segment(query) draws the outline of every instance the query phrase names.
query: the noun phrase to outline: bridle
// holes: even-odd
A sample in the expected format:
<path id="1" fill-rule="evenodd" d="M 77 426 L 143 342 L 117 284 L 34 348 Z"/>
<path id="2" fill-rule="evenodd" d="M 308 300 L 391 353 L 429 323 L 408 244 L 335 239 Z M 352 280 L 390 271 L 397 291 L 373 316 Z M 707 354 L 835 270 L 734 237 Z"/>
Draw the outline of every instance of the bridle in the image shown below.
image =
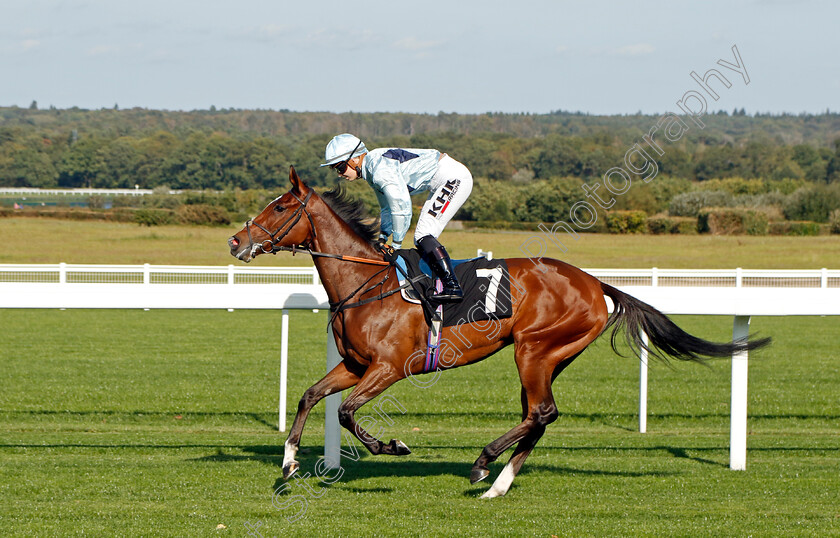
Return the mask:
<path id="1" fill-rule="evenodd" d="M 278 246 L 279 242 L 290 233 L 304 213 L 309 220 L 312 232 L 312 241 L 317 237 L 314 221 L 307 207 L 313 192 L 310 188 L 303 200 L 292 192 L 288 192 L 300 205 L 289 218 L 272 232 L 252 219 L 246 221 L 245 226 L 249 241 L 248 249 L 254 251 L 256 246 L 265 254 L 275 254 L 279 251 L 288 251 L 294 254 L 299 251 L 306 252 L 312 256 L 326 257 L 359 263 L 384 266 L 381 270 L 374 273 L 359 287 L 342 300 L 329 304 L 332 314 L 330 318 L 330 326 L 335 317 L 345 309 L 354 308 L 382 299 L 398 292 L 403 288 L 410 286 L 422 297 L 422 293 L 416 286 L 417 280 L 427 277 L 421 275 L 411 278 L 404 274 L 406 282 L 395 289 L 369 298 L 350 303 L 350 299 L 358 294 L 363 295 L 383 285 L 389 277 L 389 270 L 392 265 L 398 271 L 403 272 L 397 264 L 389 261 L 369 259 L 314 251 L 304 245 L 292 246 Z M 270 237 L 259 244 L 254 243 L 250 228 L 252 224 Z M 382 280 L 362 291 L 374 278 L 384 272 Z M 429 305 L 423 300 L 423 309 L 430 309 Z M 288 224 L 288 228 L 282 234 L 278 235 Z"/>
<path id="2" fill-rule="evenodd" d="M 304 214 L 309 220 L 312 232 L 312 240 L 317 239 L 317 234 L 312 216 L 308 210 L 307 205 L 314 191 L 310 189 L 303 200 L 292 192 L 287 193 L 294 197 L 301 204 L 288 219 L 280 225 L 272 232 L 252 219 L 246 221 L 245 226 L 249 241 L 248 250 L 255 251 L 257 247 L 264 254 L 275 254 L 279 251 L 285 251 L 294 253 L 305 252 L 313 256 L 334 258 L 347 261 L 377 265 L 389 266 L 393 264 L 388 261 L 326 253 L 314 251 L 304 245 L 288 246 L 278 246 L 279 242 L 289 234 Z M 258 228 L 270 237 L 258 244 L 254 242 L 251 232 L 252 225 Z M 288 228 L 282 234 L 278 235 L 288 224 Z"/>
<path id="3" fill-rule="evenodd" d="M 251 230 L 252 225 L 258 228 L 270 237 L 257 245 L 263 254 L 275 254 L 279 250 L 285 250 L 296 251 L 296 247 L 288 247 L 278 246 L 278 243 L 289 234 L 303 215 L 304 213 L 310 221 L 312 232 L 312 237 L 314 240 L 317 236 L 313 219 L 306 206 L 310 199 L 313 191 L 309 190 L 303 200 L 292 192 L 288 191 L 300 204 L 293 214 L 272 233 L 266 228 L 252 219 L 246 221 L 245 226 L 249 241 L 248 250 L 255 251 L 255 244 L 252 237 Z M 290 226 L 279 237 L 278 234 L 288 225 Z"/>

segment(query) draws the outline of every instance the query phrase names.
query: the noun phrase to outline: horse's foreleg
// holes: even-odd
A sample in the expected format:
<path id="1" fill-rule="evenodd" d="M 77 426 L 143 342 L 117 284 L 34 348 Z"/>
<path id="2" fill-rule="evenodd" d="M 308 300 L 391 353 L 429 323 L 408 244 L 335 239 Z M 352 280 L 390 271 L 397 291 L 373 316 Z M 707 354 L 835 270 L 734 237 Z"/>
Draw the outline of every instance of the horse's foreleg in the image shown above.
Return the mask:
<path id="1" fill-rule="evenodd" d="M 371 435 L 355 421 L 354 414 L 360 407 L 377 396 L 394 383 L 404 377 L 392 368 L 372 365 L 366 372 L 355 388 L 339 407 L 338 413 L 339 423 L 353 434 L 372 454 L 404 455 L 412 453 L 405 444 L 398 440 L 392 439 L 389 444 L 385 444 L 375 437 Z"/>
<path id="2" fill-rule="evenodd" d="M 299 463 L 295 459 L 305 422 L 311 410 L 320 400 L 329 395 L 354 386 L 360 379 L 359 375 L 349 370 L 343 361 L 341 362 L 322 379 L 306 390 L 299 403 L 297 412 L 284 447 L 283 472 L 284 480 L 289 478 L 299 469 Z"/>

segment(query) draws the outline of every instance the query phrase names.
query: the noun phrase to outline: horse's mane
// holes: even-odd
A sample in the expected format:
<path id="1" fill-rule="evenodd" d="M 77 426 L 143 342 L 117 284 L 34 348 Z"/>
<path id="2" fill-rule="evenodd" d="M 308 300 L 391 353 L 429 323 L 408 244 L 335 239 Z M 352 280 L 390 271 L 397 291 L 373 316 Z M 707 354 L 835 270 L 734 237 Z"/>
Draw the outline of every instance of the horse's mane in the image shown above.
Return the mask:
<path id="1" fill-rule="evenodd" d="M 354 232 L 370 243 L 373 244 L 378 237 L 379 227 L 378 219 L 371 220 L 368 213 L 367 207 L 363 201 L 348 194 L 342 184 L 338 183 L 333 189 L 320 194 L 321 197 L 338 216 L 347 223 Z"/>

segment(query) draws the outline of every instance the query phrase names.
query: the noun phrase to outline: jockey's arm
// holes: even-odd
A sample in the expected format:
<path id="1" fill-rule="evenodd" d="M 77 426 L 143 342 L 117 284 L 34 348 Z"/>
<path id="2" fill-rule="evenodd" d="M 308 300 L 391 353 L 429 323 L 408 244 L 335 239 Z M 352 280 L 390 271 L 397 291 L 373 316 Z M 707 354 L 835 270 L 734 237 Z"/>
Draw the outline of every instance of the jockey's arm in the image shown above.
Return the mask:
<path id="1" fill-rule="evenodd" d="M 393 224 L 391 216 L 391 211 L 384 193 L 377 188 L 373 188 L 380 206 L 380 240 L 383 242 L 387 241 L 388 237 L 393 233 Z"/>
<path id="2" fill-rule="evenodd" d="M 412 214 L 411 200 L 408 189 L 405 185 L 389 184 L 383 188 L 383 196 L 385 203 L 382 209 L 381 216 L 384 216 L 385 212 L 389 213 L 391 224 L 390 230 L 386 230 L 385 226 L 382 227 L 382 233 L 388 235 L 393 234 L 392 243 L 395 248 L 401 248 L 401 244 L 410 226 Z"/>
<path id="3" fill-rule="evenodd" d="M 410 226 L 412 214 L 411 198 L 405 181 L 396 162 L 386 158 L 374 171 L 372 184 L 376 193 L 381 209 L 380 215 L 381 229 L 380 238 L 392 235 L 392 243 L 395 248 L 401 248 L 401 244 Z"/>

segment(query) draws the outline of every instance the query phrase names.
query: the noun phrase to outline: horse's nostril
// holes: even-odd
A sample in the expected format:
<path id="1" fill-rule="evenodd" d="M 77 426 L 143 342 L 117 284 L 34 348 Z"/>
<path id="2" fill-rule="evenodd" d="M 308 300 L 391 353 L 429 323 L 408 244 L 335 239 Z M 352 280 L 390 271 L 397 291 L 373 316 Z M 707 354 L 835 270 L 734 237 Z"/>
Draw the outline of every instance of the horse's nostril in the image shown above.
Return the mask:
<path id="1" fill-rule="evenodd" d="M 236 237 L 232 237 L 229 239 L 229 243 L 232 248 L 235 248 L 239 246 L 240 242 Z"/>

